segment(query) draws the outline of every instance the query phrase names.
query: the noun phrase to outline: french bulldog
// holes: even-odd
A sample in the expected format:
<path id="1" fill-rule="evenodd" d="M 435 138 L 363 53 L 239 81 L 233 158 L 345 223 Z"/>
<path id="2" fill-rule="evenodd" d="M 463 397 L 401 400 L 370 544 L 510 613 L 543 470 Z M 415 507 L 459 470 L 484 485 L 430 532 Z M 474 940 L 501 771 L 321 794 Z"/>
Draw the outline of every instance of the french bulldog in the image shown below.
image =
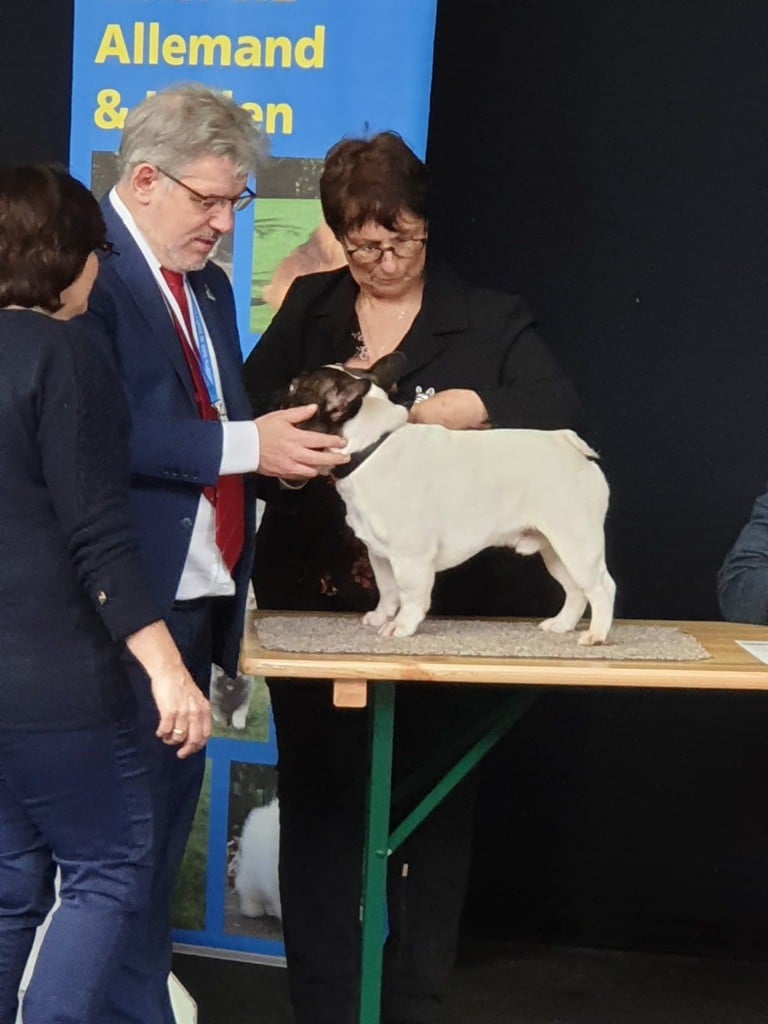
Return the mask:
<path id="1" fill-rule="evenodd" d="M 302 426 L 344 436 L 351 461 L 333 470 L 337 489 L 345 504 L 349 526 L 366 545 L 380 595 L 379 605 L 362 619 L 384 637 L 413 636 L 428 612 L 436 572 L 458 565 L 489 546 L 511 547 L 521 555 L 541 554 L 545 567 L 566 592 L 559 614 L 540 622 L 540 628 L 561 634 L 575 629 L 588 603 L 592 614 L 588 628 L 578 634 L 581 645 L 605 644 L 612 624 L 616 586 L 605 564 L 604 524 L 610 488 L 595 461 L 599 456 L 572 430 L 497 429 L 457 431 L 438 426 L 408 423 L 408 410 L 387 397 L 405 367 L 405 357 L 396 351 L 364 372 L 330 364 L 293 381 L 287 405 L 318 404 L 317 413 Z"/>

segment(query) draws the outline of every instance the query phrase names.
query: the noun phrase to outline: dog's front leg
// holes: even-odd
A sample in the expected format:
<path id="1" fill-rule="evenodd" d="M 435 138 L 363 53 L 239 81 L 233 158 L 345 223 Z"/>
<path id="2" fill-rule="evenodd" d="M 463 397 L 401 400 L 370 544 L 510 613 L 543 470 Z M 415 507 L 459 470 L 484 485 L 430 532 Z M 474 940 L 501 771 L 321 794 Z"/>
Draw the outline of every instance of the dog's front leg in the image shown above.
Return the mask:
<path id="1" fill-rule="evenodd" d="M 397 584 L 389 561 L 383 557 L 375 555 L 369 551 L 369 558 L 379 593 L 379 603 L 375 609 L 365 614 L 362 620 L 364 625 L 378 628 L 383 626 L 397 614 L 399 606 L 399 594 Z"/>
<path id="2" fill-rule="evenodd" d="M 431 564 L 421 558 L 415 559 L 404 557 L 392 562 L 392 568 L 399 593 L 400 607 L 399 611 L 393 620 L 384 624 L 378 632 L 384 637 L 404 637 L 413 635 L 425 617 L 430 605 L 435 574 Z"/>

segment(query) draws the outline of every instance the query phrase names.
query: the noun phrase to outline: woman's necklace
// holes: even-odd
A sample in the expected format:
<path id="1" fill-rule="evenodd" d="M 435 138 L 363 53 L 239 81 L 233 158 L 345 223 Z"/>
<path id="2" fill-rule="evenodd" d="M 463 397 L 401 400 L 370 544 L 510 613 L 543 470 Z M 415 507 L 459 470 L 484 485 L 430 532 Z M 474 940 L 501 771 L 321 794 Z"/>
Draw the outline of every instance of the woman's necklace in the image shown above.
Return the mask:
<path id="1" fill-rule="evenodd" d="M 352 331 L 352 338 L 358 343 L 354 353 L 353 358 L 365 363 L 371 362 L 372 355 L 369 350 L 362 330 Z M 400 310 L 397 314 L 397 322 L 405 320 L 407 310 Z M 359 314 L 358 316 L 358 325 L 359 323 Z M 398 345 L 400 339 L 397 340 Z"/>
<path id="2" fill-rule="evenodd" d="M 358 299 L 356 306 L 358 330 L 352 332 L 352 338 L 358 344 L 352 358 L 364 364 L 374 362 L 397 348 L 413 322 L 421 304 L 421 293 L 419 292 L 417 299 L 396 310 L 388 310 L 380 307 L 366 308 L 365 304 Z"/>

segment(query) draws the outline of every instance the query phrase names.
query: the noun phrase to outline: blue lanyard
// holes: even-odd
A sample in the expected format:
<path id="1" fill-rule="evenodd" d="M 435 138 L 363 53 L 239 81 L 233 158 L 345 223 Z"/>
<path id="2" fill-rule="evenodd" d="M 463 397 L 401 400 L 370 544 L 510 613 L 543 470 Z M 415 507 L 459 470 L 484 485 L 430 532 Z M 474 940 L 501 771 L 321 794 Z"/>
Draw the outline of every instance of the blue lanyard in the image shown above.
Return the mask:
<path id="1" fill-rule="evenodd" d="M 211 404 L 221 413 L 224 405 L 219 399 L 211 356 L 202 319 L 194 292 L 190 288 L 187 296 L 193 300 L 189 304 L 191 308 L 201 368 L 202 373 Z"/>

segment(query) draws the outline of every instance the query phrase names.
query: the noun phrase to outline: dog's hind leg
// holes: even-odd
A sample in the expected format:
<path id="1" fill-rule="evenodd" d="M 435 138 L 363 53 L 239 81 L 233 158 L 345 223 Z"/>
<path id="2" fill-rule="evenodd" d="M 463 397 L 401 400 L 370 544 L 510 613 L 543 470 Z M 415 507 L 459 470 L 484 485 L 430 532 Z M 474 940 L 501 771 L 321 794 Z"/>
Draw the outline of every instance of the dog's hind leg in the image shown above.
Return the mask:
<path id="1" fill-rule="evenodd" d="M 587 599 L 563 563 L 545 537 L 539 550 L 545 565 L 550 574 L 561 586 L 565 593 L 565 601 L 558 614 L 539 623 L 539 628 L 557 633 L 562 633 L 574 630 L 586 607 Z"/>
<path id="2" fill-rule="evenodd" d="M 582 530 L 565 537 L 561 535 L 555 536 L 550 543 L 566 572 L 582 596 L 581 601 L 585 599 L 590 603 L 591 615 L 589 628 L 579 635 L 579 645 L 603 644 L 606 640 L 612 624 L 615 593 L 615 584 L 608 572 L 604 557 L 604 542 L 602 532 Z M 583 612 L 584 604 L 579 604 L 579 613 Z"/>
<path id="3" fill-rule="evenodd" d="M 425 617 L 430 604 L 435 573 L 430 564 L 425 564 L 423 558 L 416 560 L 403 558 L 392 562 L 392 568 L 399 592 L 400 609 L 394 619 L 384 624 L 379 631 L 380 636 L 404 637 L 413 635 Z"/>
<path id="4" fill-rule="evenodd" d="M 376 608 L 364 615 L 362 621 L 364 625 L 379 628 L 395 616 L 399 607 L 399 590 L 389 560 L 369 552 L 369 558 L 379 593 L 379 602 Z"/>
<path id="5" fill-rule="evenodd" d="M 594 585 L 586 591 L 591 609 L 591 617 L 589 629 L 581 634 L 578 641 L 580 645 L 591 645 L 605 643 L 613 621 L 613 615 L 616 586 L 603 561 L 599 569 L 598 578 Z"/>

